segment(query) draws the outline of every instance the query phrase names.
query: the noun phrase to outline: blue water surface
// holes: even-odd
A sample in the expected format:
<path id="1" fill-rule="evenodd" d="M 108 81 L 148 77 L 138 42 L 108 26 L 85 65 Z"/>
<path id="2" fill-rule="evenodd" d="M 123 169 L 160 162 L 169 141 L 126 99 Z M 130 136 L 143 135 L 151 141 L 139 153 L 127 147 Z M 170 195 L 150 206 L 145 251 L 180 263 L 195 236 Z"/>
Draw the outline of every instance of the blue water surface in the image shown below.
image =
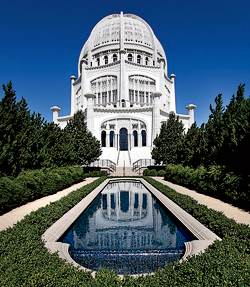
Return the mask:
<path id="1" fill-rule="evenodd" d="M 164 207 L 162 207 L 152 195 L 141 183 L 135 182 L 114 182 L 108 184 L 89 206 L 61 239 L 61 242 L 70 244 L 69 251 L 72 258 L 79 264 L 91 270 L 97 270 L 101 268 L 110 268 L 114 270 L 119 274 L 137 274 L 153 272 L 159 268 L 163 268 L 167 263 L 173 262 L 182 257 L 185 251 L 184 243 L 193 239 L 185 232 L 183 228 Z"/>

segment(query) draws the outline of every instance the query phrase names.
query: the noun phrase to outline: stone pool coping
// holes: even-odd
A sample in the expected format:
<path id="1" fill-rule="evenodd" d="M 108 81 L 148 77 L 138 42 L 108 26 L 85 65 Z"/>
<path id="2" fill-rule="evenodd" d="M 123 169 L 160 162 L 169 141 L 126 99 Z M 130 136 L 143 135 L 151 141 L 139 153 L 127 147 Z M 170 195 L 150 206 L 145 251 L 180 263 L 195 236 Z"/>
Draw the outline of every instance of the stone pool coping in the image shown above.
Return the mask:
<path id="1" fill-rule="evenodd" d="M 216 240 L 223 240 L 202 224 L 167 197 L 142 178 L 109 178 L 103 182 L 58 220 L 49 228 L 45 232 L 41 237 L 50 253 L 58 252 L 59 257 L 66 260 L 69 263 L 71 263 L 80 270 L 90 271 L 94 278 L 96 272 L 82 266 L 75 262 L 71 257 L 68 250 L 69 248 L 69 244 L 57 242 L 60 238 L 76 220 L 90 204 L 94 199 L 104 188 L 109 182 L 126 181 L 141 182 L 164 206 L 188 229 L 197 239 L 185 243 L 185 247 L 186 247 L 184 255 L 180 261 L 187 260 L 187 256 L 198 255 L 204 252 L 206 248 Z M 133 276 L 140 276 L 146 274 L 139 274 L 137 275 L 130 275 Z M 123 274 L 118 276 L 123 277 Z"/>

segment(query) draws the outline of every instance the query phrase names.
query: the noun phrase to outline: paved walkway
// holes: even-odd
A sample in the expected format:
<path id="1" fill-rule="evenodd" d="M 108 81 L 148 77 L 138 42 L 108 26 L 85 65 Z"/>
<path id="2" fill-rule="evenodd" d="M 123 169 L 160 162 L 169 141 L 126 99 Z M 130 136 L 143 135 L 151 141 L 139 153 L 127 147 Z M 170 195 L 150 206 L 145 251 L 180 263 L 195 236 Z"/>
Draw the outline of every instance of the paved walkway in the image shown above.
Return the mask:
<path id="1" fill-rule="evenodd" d="M 248 224 L 250 227 L 250 213 L 226 203 L 225 203 L 218 199 L 214 198 L 208 196 L 178 185 L 167 181 L 165 181 L 163 177 L 151 177 L 154 179 L 164 184 L 164 185 L 168 185 L 171 188 L 182 194 L 188 195 L 198 201 L 199 203 L 204 205 L 217 211 L 221 211 L 229 218 L 233 218 L 236 222 Z"/>
<path id="2" fill-rule="evenodd" d="M 71 192 L 80 188 L 83 186 L 88 184 L 92 182 L 98 178 L 87 178 L 82 182 L 78 183 L 68 188 L 58 192 L 56 194 L 50 195 L 26 204 L 20 207 L 16 208 L 5 214 L 1 216 L 0 217 L 0 231 L 6 229 L 7 227 L 11 227 L 18 221 L 19 221 L 24 218 L 24 216 L 28 214 L 32 211 L 35 211 L 41 207 L 43 207 L 52 202 L 54 202 L 67 195 Z"/>
<path id="3" fill-rule="evenodd" d="M 244 223 L 250 225 L 250 213 L 216 199 L 196 192 L 197 191 L 187 189 L 187 188 L 165 181 L 163 177 L 151 177 L 156 180 L 172 188 L 178 192 L 184 194 L 188 195 L 193 198 L 197 200 L 198 202 L 218 211 L 222 211 L 227 217 L 232 218 L 239 223 Z M 26 215 L 33 211 L 45 206 L 51 202 L 54 202 L 58 200 L 62 197 L 67 195 L 71 192 L 81 187 L 94 181 L 97 178 L 87 178 L 82 182 L 74 185 L 55 194 L 44 197 L 12 210 L 4 215 L 0 216 L 0 230 L 4 230 L 8 227 L 12 227 L 16 222 L 21 220 Z"/>

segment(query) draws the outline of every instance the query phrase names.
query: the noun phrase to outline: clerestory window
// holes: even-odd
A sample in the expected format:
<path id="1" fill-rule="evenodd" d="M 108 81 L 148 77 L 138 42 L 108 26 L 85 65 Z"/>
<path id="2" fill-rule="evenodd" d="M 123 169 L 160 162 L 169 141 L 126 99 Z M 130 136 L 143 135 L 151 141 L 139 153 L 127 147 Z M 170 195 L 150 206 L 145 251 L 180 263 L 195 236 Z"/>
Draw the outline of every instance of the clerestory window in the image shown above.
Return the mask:
<path id="1" fill-rule="evenodd" d="M 106 55 L 105 57 L 104 55 L 104 59 L 105 65 L 108 64 L 108 56 Z"/>
<path id="2" fill-rule="evenodd" d="M 141 56 L 139 54 L 137 57 L 137 64 L 141 64 Z"/>
<path id="3" fill-rule="evenodd" d="M 132 54 L 128 54 L 128 61 L 131 61 L 132 63 Z"/>

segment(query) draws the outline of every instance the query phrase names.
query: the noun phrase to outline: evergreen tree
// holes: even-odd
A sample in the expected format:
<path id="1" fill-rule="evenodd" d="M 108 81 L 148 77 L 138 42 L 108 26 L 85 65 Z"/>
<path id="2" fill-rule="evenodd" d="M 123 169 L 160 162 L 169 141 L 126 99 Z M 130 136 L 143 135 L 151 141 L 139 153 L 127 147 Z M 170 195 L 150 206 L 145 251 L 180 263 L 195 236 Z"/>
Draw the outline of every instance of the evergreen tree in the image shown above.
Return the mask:
<path id="1" fill-rule="evenodd" d="M 250 138 L 250 98 L 246 99 L 244 97 L 244 89 L 245 83 L 238 86 L 237 96 L 233 95 L 229 104 L 226 108 L 226 110 L 223 116 L 224 126 L 224 141 L 220 150 L 220 155 L 221 155 L 218 159 L 219 164 L 225 165 L 228 171 L 233 171 L 238 174 L 249 174 L 249 169 L 244 166 L 243 161 L 249 162 L 250 158 L 249 142 Z"/>
<path id="2" fill-rule="evenodd" d="M 190 165 L 196 168 L 197 167 L 201 165 L 205 165 L 206 161 L 208 146 L 207 140 L 205 132 L 205 123 L 202 123 L 198 131 L 197 140 L 197 144 L 193 154 L 193 157 L 189 159 L 189 165 Z"/>
<path id="3" fill-rule="evenodd" d="M 182 163 L 184 165 L 195 165 L 194 160 L 194 155 L 197 150 L 199 146 L 199 139 L 198 141 L 199 134 L 199 130 L 200 130 L 195 121 L 188 130 L 186 134 L 184 134 L 184 138 L 183 143 L 177 151 L 178 157 L 177 161 L 178 163 Z"/>
<path id="4" fill-rule="evenodd" d="M 73 145 L 74 157 L 73 161 L 75 165 L 88 165 L 96 160 L 102 153 L 101 148 L 100 142 L 93 136 L 91 132 L 87 130 L 87 126 L 84 120 L 84 116 L 83 112 L 79 109 L 74 115 L 72 119 L 70 119 L 65 128 L 65 131 L 70 135 L 71 141 Z"/>
<path id="5" fill-rule="evenodd" d="M 72 164 L 73 148 L 69 136 L 56 125 L 53 123 L 47 124 L 40 114 L 30 113 L 27 107 L 27 103 L 23 97 L 20 102 L 16 102 L 16 95 L 12 87 L 11 81 L 7 86 L 3 85 L 3 89 L 5 93 L 0 103 L 0 176 L 7 175 L 17 176 L 21 170 L 30 169 L 38 169 L 44 167 L 54 167 Z"/>
<path id="6" fill-rule="evenodd" d="M 216 164 L 219 155 L 219 151 L 223 143 L 223 135 L 224 137 L 223 128 L 223 114 L 225 109 L 224 109 L 223 105 L 222 94 L 219 94 L 215 99 L 215 105 L 216 103 L 215 109 L 213 109 L 211 103 L 210 105 L 210 109 L 211 113 L 209 117 L 209 119 L 205 127 L 205 138 L 207 143 L 206 143 L 204 151 L 205 155 L 205 159 L 204 157 L 205 162 L 203 164 L 208 167 L 210 165 Z"/>
<path id="7" fill-rule="evenodd" d="M 179 117 L 175 118 L 175 113 L 171 112 L 168 119 L 167 124 L 163 123 L 161 127 L 160 134 L 156 136 L 156 137 L 153 143 L 154 145 L 152 152 L 152 157 L 156 162 L 156 164 L 175 164 L 177 160 L 177 151 L 181 149 L 181 145 L 183 140 L 184 127 L 181 121 L 179 121 Z"/>
<path id="8" fill-rule="evenodd" d="M 16 96 L 15 92 L 12 88 L 12 84 L 10 81 L 7 86 L 3 85 L 3 89 L 5 93 L 0 103 L 0 170 L 2 174 L 11 175 L 17 175 L 24 166 L 26 166 L 30 158 L 27 152 L 27 147 L 33 133 L 30 129 L 30 112 L 27 107 L 27 103 L 23 97 L 20 102 L 16 102 Z"/>
<path id="9" fill-rule="evenodd" d="M 39 167 L 59 167 L 71 165 L 74 163 L 74 148 L 71 139 L 70 135 L 64 130 L 62 130 L 59 126 L 52 123 L 46 123 L 41 131 L 40 141 L 38 142 L 39 150 L 37 158 Z"/>

